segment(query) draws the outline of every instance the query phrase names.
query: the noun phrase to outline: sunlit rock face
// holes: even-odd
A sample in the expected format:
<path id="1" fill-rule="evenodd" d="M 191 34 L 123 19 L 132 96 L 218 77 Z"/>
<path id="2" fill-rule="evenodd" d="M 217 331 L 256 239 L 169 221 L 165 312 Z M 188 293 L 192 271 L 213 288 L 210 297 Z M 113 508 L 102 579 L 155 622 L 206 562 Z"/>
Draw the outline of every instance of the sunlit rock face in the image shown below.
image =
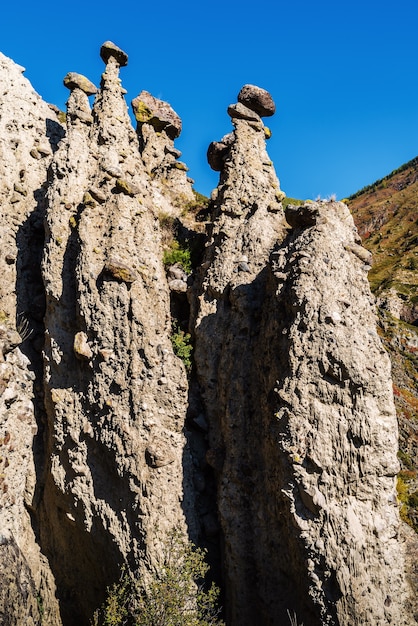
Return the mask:
<path id="1" fill-rule="evenodd" d="M 223 533 L 227 616 L 231 625 L 282 624 L 292 616 L 309 625 L 413 624 L 404 607 L 407 600 L 402 546 L 398 538 L 399 521 L 395 482 L 397 470 L 397 426 L 392 397 L 389 361 L 377 335 L 373 301 L 366 278 L 371 255 L 363 249 L 346 205 L 336 202 L 322 202 L 287 208 L 285 217 L 279 203 L 283 196 L 265 149 L 263 123 L 236 105 L 227 108 L 236 130 L 209 148 L 208 157 L 220 172 L 220 184 L 212 195 L 214 223 L 195 293 L 196 364 L 210 426 L 210 447 L 207 458 L 217 474 L 219 515 Z"/>
<path id="2" fill-rule="evenodd" d="M 0 55 L 0 239 L 0 553 L 0 622 L 12 626 L 87 626 L 108 585 L 119 579 L 121 567 L 145 581 L 161 562 L 164 540 L 173 528 L 210 549 L 209 559 L 216 564 L 221 555 L 227 626 L 282 625 L 292 618 L 309 625 L 411 625 L 395 487 L 397 436 L 388 360 L 376 334 L 373 304 L 367 281 L 371 255 L 361 246 L 349 212 L 342 202 L 318 202 L 282 209 L 284 196 L 264 144 L 271 133 L 262 120 L 276 111 L 269 92 L 246 84 L 228 110 L 234 129 L 208 148 L 208 162 L 221 176 L 210 202 L 211 213 L 201 265 L 191 275 L 178 265 L 163 269 L 162 217 L 179 218 L 197 200 L 175 144 L 182 122 L 170 106 L 142 90 L 132 104 L 138 128 L 132 127 L 119 74 L 129 61 L 125 52 L 108 40 L 99 52 L 105 65 L 100 84 L 72 71 L 63 80 L 70 92 L 65 115 L 44 103 L 11 60 Z M 188 317 L 196 357 L 189 377 L 170 340 L 174 310 Z M 192 236 L 193 218 L 188 215 L 188 235 Z"/>

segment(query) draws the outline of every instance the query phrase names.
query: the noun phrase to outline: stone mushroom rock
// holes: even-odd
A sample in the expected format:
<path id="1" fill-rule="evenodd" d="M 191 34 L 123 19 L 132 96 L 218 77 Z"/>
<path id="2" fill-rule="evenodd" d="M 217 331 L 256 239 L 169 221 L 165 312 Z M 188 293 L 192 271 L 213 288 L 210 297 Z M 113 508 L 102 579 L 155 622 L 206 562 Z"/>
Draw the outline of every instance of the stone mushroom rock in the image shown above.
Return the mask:
<path id="1" fill-rule="evenodd" d="M 242 88 L 238 95 L 238 102 L 241 103 L 250 109 L 256 112 L 261 117 L 266 117 L 274 115 L 276 108 L 272 97 L 268 91 L 254 85 L 246 84 Z"/>
<path id="2" fill-rule="evenodd" d="M 110 58 L 112 57 L 116 60 L 120 67 L 127 66 L 128 62 L 128 55 L 120 48 L 111 41 L 106 41 L 101 47 L 100 51 L 100 55 L 103 61 L 107 64 Z"/>
<path id="3" fill-rule="evenodd" d="M 178 115 L 168 103 L 158 99 L 148 92 L 144 90 L 131 102 L 136 120 L 141 125 L 145 123 L 152 125 L 157 132 L 165 131 L 169 138 L 174 139 L 180 135 L 182 127 L 181 119 Z"/>
<path id="4" fill-rule="evenodd" d="M 64 77 L 63 82 L 64 86 L 71 90 L 78 88 L 88 95 L 93 95 L 97 93 L 97 89 L 95 85 L 87 78 L 83 75 L 75 72 L 70 72 Z"/>

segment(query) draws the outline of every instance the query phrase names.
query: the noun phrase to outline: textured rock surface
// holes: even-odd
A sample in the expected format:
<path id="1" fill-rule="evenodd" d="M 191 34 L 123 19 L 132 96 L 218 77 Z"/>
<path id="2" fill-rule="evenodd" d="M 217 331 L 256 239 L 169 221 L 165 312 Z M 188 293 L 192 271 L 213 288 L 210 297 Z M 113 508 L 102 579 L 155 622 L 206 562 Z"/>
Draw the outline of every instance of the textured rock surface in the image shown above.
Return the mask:
<path id="1" fill-rule="evenodd" d="M 181 119 L 169 104 L 154 97 L 146 91 L 142 91 L 132 102 L 132 106 L 137 122 L 137 131 L 139 139 L 139 147 L 145 167 L 151 178 L 151 191 L 154 205 L 161 213 L 172 214 L 181 206 L 195 201 L 192 186 L 192 182 L 187 175 L 188 167 L 178 160 L 182 153 L 174 147 L 174 139 L 181 134 Z"/>
<path id="2" fill-rule="evenodd" d="M 147 123 L 153 126 L 157 132 L 165 131 L 168 137 L 173 140 L 179 136 L 182 128 L 181 119 L 172 108 L 169 104 L 156 98 L 146 91 L 142 91 L 132 102 L 132 107 L 138 124 Z"/>
<path id="3" fill-rule="evenodd" d="M 98 605 L 107 584 L 116 578 L 124 561 L 143 578 L 160 556 L 159 544 L 174 525 L 185 530 L 187 520 L 193 532 L 193 508 L 190 499 L 191 461 L 182 432 L 186 407 L 187 381 L 183 363 L 174 355 L 169 337 L 171 328 L 168 288 L 162 263 L 158 224 L 150 206 L 149 181 L 138 148 L 138 138 L 131 126 L 118 75 L 119 65 L 114 55 L 110 55 L 93 111 L 94 124 L 88 124 L 72 113 L 76 109 L 89 107 L 86 94 L 75 88 L 69 97 L 67 135 L 53 161 L 46 219 L 47 227 L 43 272 L 47 298 L 45 362 L 45 384 L 48 431 L 49 468 L 45 476 L 44 495 L 40 507 L 42 546 L 48 555 L 61 593 L 61 608 L 64 624 L 83 623 Z M 94 190 L 99 190 L 104 200 L 96 203 Z"/>
<path id="4" fill-rule="evenodd" d="M 258 113 L 261 117 L 274 115 L 275 111 L 275 104 L 269 92 L 259 87 L 249 84 L 243 86 L 238 95 L 238 102 Z"/>
<path id="5" fill-rule="evenodd" d="M 97 93 L 97 89 L 93 83 L 83 75 L 73 72 L 69 72 L 64 78 L 63 82 L 66 87 L 71 90 L 79 88 L 83 91 L 88 95 L 93 95 Z"/>
<path id="6" fill-rule="evenodd" d="M 36 423 L 34 379 L 37 374 L 25 354 L 34 353 L 31 343 L 39 349 L 42 316 L 44 312 L 44 295 L 40 282 L 39 263 L 43 242 L 43 213 L 45 206 L 45 183 L 52 154 L 64 132 L 55 114 L 33 89 L 22 73 L 24 69 L 0 53 L 0 270 L 2 278 L 0 288 L 0 577 L 3 582 L 1 586 L 0 613 L 2 624 L 40 624 L 37 597 L 48 601 L 43 617 L 55 624 L 58 619 L 58 609 L 54 595 L 54 583 L 45 559 L 41 554 L 28 511 L 32 506 L 37 478 L 35 463 L 39 439 L 43 437 Z M 29 338 L 20 349 L 15 347 L 22 343 L 27 334 Z M 16 330 L 16 325 L 21 330 L 22 338 Z"/>
<path id="7" fill-rule="evenodd" d="M 281 624 L 287 620 L 287 610 L 294 611 L 300 621 L 312 625 L 414 624 L 405 610 L 408 592 L 404 578 L 404 552 L 398 538 L 399 520 L 395 489 L 397 430 L 391 390 L 389 362 L 377 336 L 366 262 L 349 212 L 343 203 L 314 203 L 287 213 L 295 230 L 284 236 L 284 217 L 277 202 L 282 196 L 264 148 L 264 133 L 246 121 L 235 119 L 234 141 L 225 156 L 218 189 L 214 195 L 214 224 L 196 292 L 199 303 L 194 314 L 197 370 L 210 429 L 210 449 L 206 458 L 217 474 L 219 515 L 223 533 L 227 611 L 230 624 Z"/>
<path id="8" fill-rule="evenodd" d="M 177 263 L 164 271 L 159 219 L 166 212 L 171 219 L 196 199 L 170 132 L 143 121 L 133 131 L 118 74 L 129 58 L 117 45 L 107 41 L 100 50 L 106 67 L 92 110 L 87 95 L 95 87 L 72 73 L 64 132 L 53 110 L 36 95 L 16 64 L 0 55 L 0 198 L 1 202 L 0 367 L 0 622 L 15 626 L 87 626 L 109 583 L 119 578 L 121 564 L 144 579 L 158 563 L 165 535 L 175 526 L 209 546 L 214 564 L 221 530 L 228 626 L 288 624 L 288 610 L 306 625 L 413 625 L 404 577 L 404 540 L 409 547 L 411 567 L 417 546 L 414 536 L 400 533 L 395 487 L 397 430 L 393 409 L 388 360 L 378 340 L 367 276 L 371 256 L 361 246 L 348 211 L 342 203 L 312 203 L 282 212 L 283 195 L 264 145 L 268 131 L 259 117 L 275 111 L 269 93 L 247 85 L 230 111 L 235 130 L 209 149 L 209 164 L 220 171 L 220 184 L 211 197 L 212 216 L 205 256 L 199 272 L 189 277 Z M 176 308 L 182 321 L 189 315 L 185 291 L 192 311 L 190 329 L 194 333 L 197 376 L 188 381 L 183 363 L 173 354 L 171 316 Z"/>

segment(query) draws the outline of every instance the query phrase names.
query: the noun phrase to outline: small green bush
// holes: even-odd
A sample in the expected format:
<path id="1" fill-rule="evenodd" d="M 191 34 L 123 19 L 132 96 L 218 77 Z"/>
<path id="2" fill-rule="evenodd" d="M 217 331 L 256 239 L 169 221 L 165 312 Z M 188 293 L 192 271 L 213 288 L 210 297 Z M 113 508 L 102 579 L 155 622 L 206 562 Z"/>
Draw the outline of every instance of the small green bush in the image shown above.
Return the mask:
<path id="1" fill-rule="evenodd" d="M 287 197 L 285 197 L 282 201 L 282 206 L 284 210 L 289 204 L 291 204 L 297 206 L 301 205 L 305 203 L 305 201 L 298 199 Z"/>
<path id="2" fill-rule="evenodd" d="M 154 575 L 149 583 L 131 580 L 127 574 L 123 574 L 120 581 L 108 589 L 108 596 L 102 608 L 95 613 L 92 626 L 225 626 L 219 618 L 220 611 L 218 604 L 219 590 L 214 584 L 206 591 L 203 584 L 209 568 L 205 561 L 205 551 L 197 548 L 177 531 L 172 531 L 165 546 L 162 566 Z"/>
<path id="3" fill-rule="evenodd" d="M 163 256 L 163 262 L 165 267 L 167 267 L 179 263 L 187 274 L 191 273 L 192 269 L 191 257 L 191 253 L 190 249 L 180 245 L 175 239 L 171 243 L 169 248 L 164 251 Z"/>
<path id="4" fill-rule="evenodd" d="M 173 324 L 173 331 L 171 336 L 171 340 L 173 348 L 175 355 L 181 358 L 186 368 L 187 372 L 190 372 L 192 367 L 192 355 L 193 347 L 191 341 L 191 336 L 189 333 L 185 332 L 179 328 L 178 324 Z"/>

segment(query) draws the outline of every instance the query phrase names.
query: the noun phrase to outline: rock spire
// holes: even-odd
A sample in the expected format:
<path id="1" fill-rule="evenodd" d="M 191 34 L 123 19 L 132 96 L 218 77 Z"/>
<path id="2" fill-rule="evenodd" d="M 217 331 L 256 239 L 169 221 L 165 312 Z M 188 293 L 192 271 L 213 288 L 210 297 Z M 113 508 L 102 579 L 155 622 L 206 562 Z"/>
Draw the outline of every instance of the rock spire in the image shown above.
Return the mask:
<path id="1" fill-rule="evenodd" d="M 397 433 L 388 359 L 380 343 L 367 276 L 372 258 L 362 245 L 346 205 L 338 202 L 311 202 L 287 207 L 265 143 L 271 134 L 262 121 L 276 110 L 269 92 L 246 84 L 227 110 L 234 129 L 208 148 L 208 162 L 220 175 L 204 218 L 211 216 L 204 235 L 189 213 L 187 224 L 181 224 L 182 213 L 197 201 L 175 143 L 182 122 L 171 106 L 143 90 L 132 102 L 138 128 L 132 127 L 119 74 L 129 61 L 126 53 L 109 40 L 99 50 L 105 66 L 98 89 L 88 78 L 70 71 L 63 80 L 69 91 L 66 114 L 46 105 L 22 76 L 23 69 L 0 54 L 0 198 L 1 202 L 0 369 L 0 622 L 12 626 L 88 626 L 108 586 L 119 579 L 121 566 L 145 582 L 162 561 L 164 540 L 173 528 L 209 549 L 209 557 L 216 567 L 221 553 L 227 626 L 282 625 L 292 619 L 310 626 L 412 626 L 395 486 Z M 177 262 L 166 271 L 163 265 L 163 224 L 174 220 L 201 249 L 193 250 L 194 273 Z M 175 354 L 177 318 L 193 335 L 195 359 L 190 373 Z"/>
<path id="2" fill-rule="evenodd" d="M 208 148 L 208 161 L 220 174 L 220 183 L 212 195 L 213 225 L 195 289 L 196 307 L 193 313 L 196 366 L 209 426 L 210 448 L 206 457 L 217 475 L 219 514 L 224 544 L 227 622 L 241 625 L 286 623 L 289 613 L 310 626 L 340 626 L 413 623 L 404 608 L 407 601 L 403 548 L 398 539 L 399 521 L 395 487 L 397 426 L 391 391 L 389 361 L 377 335 L 373 301 L 367 281 L 370 256 L 360 242 L 346 205 L 335 202 L 310 203 L 286 209 L 287 226 L 281 203 L 283 196 L 264 144 L 264 128 L 260 116 L 275 111 L 270 96 L 251 86 L 244 86 L 235 105 L 227 107 L 235 130 Z"/>

